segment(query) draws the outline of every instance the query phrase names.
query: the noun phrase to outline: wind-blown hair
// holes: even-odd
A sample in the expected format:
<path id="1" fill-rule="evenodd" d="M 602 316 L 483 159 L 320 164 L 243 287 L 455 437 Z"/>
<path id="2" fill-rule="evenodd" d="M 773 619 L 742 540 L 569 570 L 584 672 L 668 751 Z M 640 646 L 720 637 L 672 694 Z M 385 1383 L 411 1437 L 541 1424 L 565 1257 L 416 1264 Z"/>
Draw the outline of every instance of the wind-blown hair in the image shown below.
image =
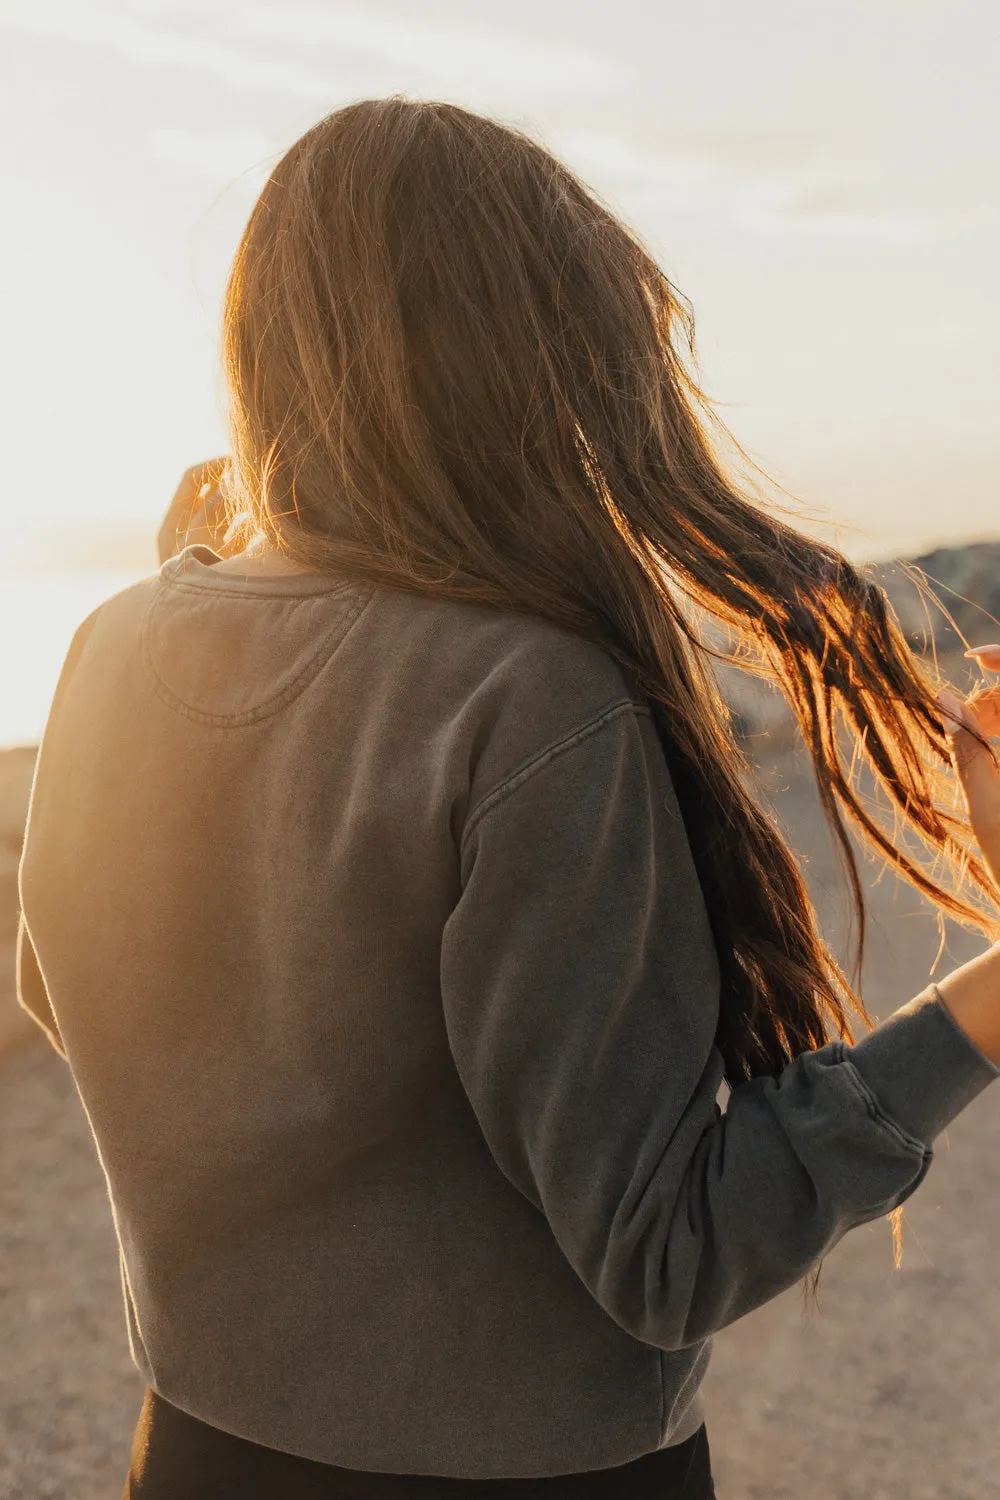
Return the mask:
<path id="1" fill-rule="evenodd" d="M 397 96 L 351 103 L 317 123 L 280 158 L 254 207 L 234 261 L 224 307 L 224 356 L 231 403 L 230 522 L 266 536 L 298 565 L 404 590 L 534 614 L 605 647 L 649 700 L 682 808 L 719 955 L 722 983 L 717 1039 L 729 1085 L 779 1071 L 794 1057 L 837 1036 L 853 1041 L 849 1010 L 872 1024 L 863 1002 L 824 941 L 800 869 L 773 816 L 760 805 L 711 660 L 735 661 L 781 688 L 797 720 L 853 891 L 860 976 L 865 936 L 864 896 L 843 813 L 896 870 L 950 915 L 997 936 L 993 889 L 959 806 L 933 680 L 906 641 L 883 590 L 835 549 L 806 538 L 730 476 L 708 433 L 726 431 L 688 367 L 695 357 L 693 312 L 638 239 L 569 169 L 527 134 L 454 105 Z M 853 782 L 860 757 L 894 805 L 897 829 L 886 831 L 865 807 Z M 916 831 L 934 858 L 930 869 L 899 844 L 899 825 Z M 697 623 L 701 611 L 724 628 L 731 646 L 711 646 Z M 901 1209 L 892 1216 L 898 1267 Z"/>

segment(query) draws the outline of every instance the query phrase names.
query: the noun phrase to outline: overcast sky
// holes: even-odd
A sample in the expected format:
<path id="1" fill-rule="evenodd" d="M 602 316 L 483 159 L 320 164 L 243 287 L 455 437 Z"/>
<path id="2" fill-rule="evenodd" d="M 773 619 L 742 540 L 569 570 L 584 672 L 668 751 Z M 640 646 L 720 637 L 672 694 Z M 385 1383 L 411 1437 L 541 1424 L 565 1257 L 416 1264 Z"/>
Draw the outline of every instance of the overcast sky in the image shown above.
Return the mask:
<path id="1" fill-rule="evenodd" d="M 705 383 L 741 443 L 828 524 L 823 533 L 856 558 L 914 551 L 936 541 L 1000 535 L 998 377 L 998 10 L 984 0 L 796 0 L 655 0 L 485 0 L 366 0 L 363 6 L 278 0 L 0 0 L 0 146 L 6 228 L 2 238 L 3 503 L 8 566 L 155 567 L 152 535 L 183 468 L 225 448 L 217 343 L 221 288 L 239 233 L 271 162 L 316 118 L 348 100 L 397 92 L 451 100 L 510 121 L 542 139 L 639 230 L 666 271 L 694 302 Z"/>

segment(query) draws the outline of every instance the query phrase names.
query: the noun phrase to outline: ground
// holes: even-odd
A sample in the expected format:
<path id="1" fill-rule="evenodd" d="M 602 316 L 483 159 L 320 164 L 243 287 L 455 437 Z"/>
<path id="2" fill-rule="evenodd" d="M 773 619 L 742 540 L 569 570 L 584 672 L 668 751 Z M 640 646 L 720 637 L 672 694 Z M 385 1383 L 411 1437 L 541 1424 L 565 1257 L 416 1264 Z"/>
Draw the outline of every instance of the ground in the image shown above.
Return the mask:
<path id="1" fill-rule="evenodd" d="M 819 1310 L 804 1321 L 799 1286 L 719 1334 L 706 1385 L 708 1426 L 719 1500 L 987 1500 L 1000 1494 L 998 1467 L 1000 1304 L 1000 1087 L 990 1086 L 938 1139 L 930 1172 L 905 1209 L 903 1269 L 893 1270 L 890 1228 L 885 1219 L 852 1231 L 827 1258 L 820 1283 Z M 45 1042 L 31 1039 L 0 1060 L 0 1291 L 4 1337 L 0 1359 L 0 1497 L 12 1500 L 118 1500 L 144 1385 L 129 1360 L 113 1230 L 104 1183 L 68 1067 Z M 871 1010 L 881 1018 L 927 985 L 940 937 L 928 907 L 915 892 L 869 865 L 871 927 L 862 989 Z M 774 759 L 766 780 L 781 819 L 805 861 L 806 874 L 832 945 L 844 957 L 844 894 L 804 762 L 789 752 Z M 937 979 L 984 947 L 983 938 L 948 925 L 948 947 L 934 972 Z"/>

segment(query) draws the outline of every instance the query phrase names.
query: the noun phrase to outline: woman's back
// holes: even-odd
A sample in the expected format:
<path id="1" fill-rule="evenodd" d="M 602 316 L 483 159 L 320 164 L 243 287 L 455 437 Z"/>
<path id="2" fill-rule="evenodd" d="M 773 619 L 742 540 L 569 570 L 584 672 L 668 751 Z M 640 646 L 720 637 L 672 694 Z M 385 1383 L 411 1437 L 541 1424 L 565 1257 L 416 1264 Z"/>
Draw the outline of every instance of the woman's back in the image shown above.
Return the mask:
<path id="1" fill-rule="evenodd" d="M 24 870 L 24 906 L 62 1034 L 101 1152 L 124 1251 L 133 1350 L 149 1383 L 184 1409 L 249 1438 L 337 1465 L 485 1476 L 618 1464 L 660 1444 L 668 1419 L 696 1426 L 700 1411 L 662 1413 L 657 1353 L 624 1334 L 589 1296 L 538 1213 L 496 1168 L 454 1069 L 441 1001 L 442 932 L 460 894 L 459 839 L 472 811 L 482 817 L 498 784 L 605 713 L 632 712 L 618 668 L 595 648 L 530 619 L 287 574 L 248 582 L 193 548 L 99 610 L 45 734 Z M 452 983 L 479 981 L 474 931 L 451 947 Z M 708 1357 L 695 1349 L 679 1357 L 685 1373 Z M 706 927 L 703 984 L 713 973 Z"/>
<path id="2" fill-rule="evenodd" d="M 927 992 L 886 1050 L 885 1029 L 849 1052 L 838 1042 L 736 1090 L 721 1118 L 717 959 L 679 808 L 649 710 L 603 650 L 531 617 L 296 574 L 247 581 L 194 547 L 101 607 L 77 632 L 40 750 L 22 870 L 22 995 L 41 1012 L 47 993 L 100 1150 L 116 1218 L 133 1355 L 151 1387 L 186 1412 L 256 1442 L 348 1468 L 480 1478 L 562 1474 L 623 1464 L 696 1430 L 711 1333 L 791 1283 L 847 1228 L 902 1202 L 926 1173 L 932 1135 L 996 1074 Z"/>

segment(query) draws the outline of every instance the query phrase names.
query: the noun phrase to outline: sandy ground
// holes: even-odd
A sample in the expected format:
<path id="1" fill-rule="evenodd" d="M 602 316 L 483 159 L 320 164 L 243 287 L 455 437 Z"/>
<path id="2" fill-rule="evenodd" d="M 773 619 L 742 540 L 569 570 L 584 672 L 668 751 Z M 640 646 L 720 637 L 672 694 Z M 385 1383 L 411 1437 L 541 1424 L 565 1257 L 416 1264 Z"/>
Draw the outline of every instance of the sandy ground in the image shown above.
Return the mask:
<path id="1" fill-rule="evenodd" d="M 720 1500 L 942 1500 L 985 1500 L 999 1495 L 1000 1215 L 1000 1088 L 990 1088 L 939 1138 L 930 1174 L 906 1207 L 903 1270 L 893 1270 L 889 1224 L 885 1219 L 853 1231 L 827 1258 L 820 1286 L 819 1312 L 804 1320 L 799 1286 L 719 1335 L 707 1383 L 708 1425 Z M 128 1354 L 109 1204 L 87 1123 L 67 1067 L 44 1041 L 31 1040 L 0 1060 L 0 1282 L 4 1335 L 0 1363 L 0 1498 L 19 1500 L 118 1500 L 143 1387 Z M 940 937 L 923 899 L 887 874 L 875 886 L 870 865 L 871 926 L 863 989 L 872 1012 L 883 1017 L 927 984 Z M 785 754 L 766 775 L 779 815 L 806 859 L 806 873 L 831 942 L 842 957 L 845 898 L 805 766 Z M 934 973 L 938 977 L 983 948 L 983 939 L 948 926 L 948 948 Z"/>

